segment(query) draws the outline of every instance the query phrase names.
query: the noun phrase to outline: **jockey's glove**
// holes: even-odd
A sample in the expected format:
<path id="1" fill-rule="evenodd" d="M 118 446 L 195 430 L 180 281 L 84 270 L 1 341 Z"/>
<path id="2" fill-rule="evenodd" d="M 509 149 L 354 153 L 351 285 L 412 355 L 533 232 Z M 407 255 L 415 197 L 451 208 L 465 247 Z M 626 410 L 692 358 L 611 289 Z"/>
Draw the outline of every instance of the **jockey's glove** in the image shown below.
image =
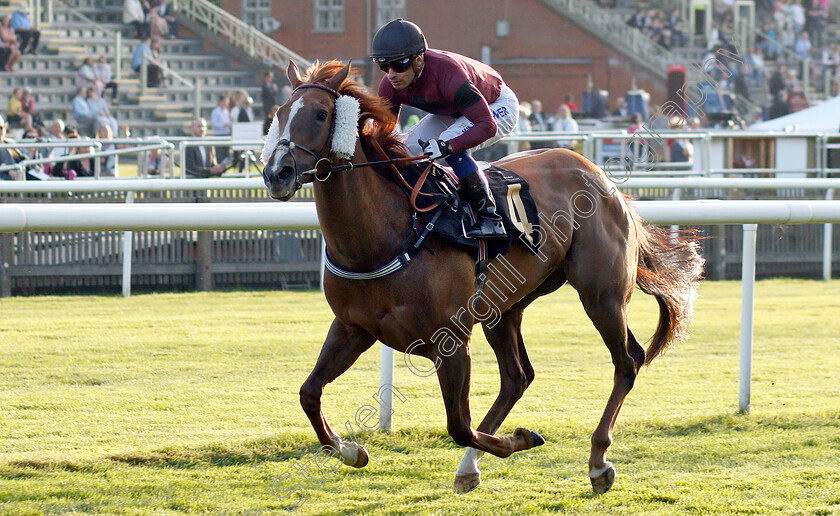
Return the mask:
<path id="1" fill-rule="evenodd" d="M 451 145 L 447 141 L 431 139 L 427 142 L 419 141 L 420 144 L 426 156 L 433 160 L 446 157 L 452 153 Z"/>

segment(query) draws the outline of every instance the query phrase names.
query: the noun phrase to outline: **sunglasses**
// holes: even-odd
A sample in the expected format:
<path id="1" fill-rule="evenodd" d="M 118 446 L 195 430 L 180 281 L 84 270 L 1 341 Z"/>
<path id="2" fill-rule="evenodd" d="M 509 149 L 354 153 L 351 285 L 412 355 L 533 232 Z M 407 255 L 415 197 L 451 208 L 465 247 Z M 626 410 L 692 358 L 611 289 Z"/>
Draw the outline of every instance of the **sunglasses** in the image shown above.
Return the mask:
<path id="1" fill-rule="evenodd" d="M 395 72 L 402 73 L 409 69 L 416 56 L 408 56 L 396 59 L 389 61 L 381 60 L 377 60 L 377 64 L 382 71 L 388 73 L 389 68 L 393 68 Z"/>

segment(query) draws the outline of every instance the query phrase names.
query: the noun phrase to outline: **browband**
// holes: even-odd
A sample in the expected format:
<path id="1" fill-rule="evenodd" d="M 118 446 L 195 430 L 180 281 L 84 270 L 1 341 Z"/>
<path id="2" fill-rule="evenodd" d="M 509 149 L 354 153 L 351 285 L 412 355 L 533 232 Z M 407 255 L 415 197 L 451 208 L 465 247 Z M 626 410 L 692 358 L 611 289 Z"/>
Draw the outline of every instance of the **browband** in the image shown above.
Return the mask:
<path id="1" fill-rule="evenodd" d="M 328 86 L 322 84 L 316 83 L 308 83 L 306 84 L 302 84 L 295 88 L 294 93 L 299 89 L 310 88 L 316 88 L 321 89 L 330 93 L 337 98 L 340 96 L 339 92 Z"/>

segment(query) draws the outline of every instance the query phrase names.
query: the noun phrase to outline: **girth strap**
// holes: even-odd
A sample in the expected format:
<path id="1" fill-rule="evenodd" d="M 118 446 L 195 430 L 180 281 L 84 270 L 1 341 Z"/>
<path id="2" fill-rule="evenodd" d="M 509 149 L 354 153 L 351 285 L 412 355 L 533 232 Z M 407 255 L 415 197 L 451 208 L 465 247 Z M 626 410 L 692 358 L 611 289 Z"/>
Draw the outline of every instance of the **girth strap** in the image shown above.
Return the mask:
<path id="1" fill-rule="evenodd" d="M 409 244 L 412 235 L 417 234 L 412 224 L 412 231 L 402 244 L 399 254 L 392 260 L 385 265 L 373 271 L 365 272 L 357 272 L 347 271 L 339 267 L 329 258 L 329 254 L 325 252 L 325 266 L 331 273 L 342 278 L 354 280 L 367 280 L 380 278 L 388 275 L 407 267 L 423 246 L 434 228 L 436 222 L 444 208 L 440 207 L 435 213 L 432 218 L 425 226 L 413 244 Z"/>

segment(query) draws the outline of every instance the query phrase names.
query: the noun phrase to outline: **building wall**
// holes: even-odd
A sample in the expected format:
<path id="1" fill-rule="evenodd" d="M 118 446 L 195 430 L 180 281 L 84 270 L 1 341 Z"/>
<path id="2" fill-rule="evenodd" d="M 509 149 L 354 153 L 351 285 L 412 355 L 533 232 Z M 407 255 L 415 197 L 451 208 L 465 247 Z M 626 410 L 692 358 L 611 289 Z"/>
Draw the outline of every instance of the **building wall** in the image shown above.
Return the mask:
<path id="1" fill-rule="evenodd" d="M 541 99 L 546 111 L 553 112 L 566 94 L 570 94 L 579 106 L 590 76 L 597 88 L 610 90 L 610 109 L 614 108 L 615 100 L 632 88 L 633 81 L 651 94 L 651 103 L 658 104 L 665 100 L 665 81 L 654 76 L 594 35 L 547 7 L 537 0 L 507 0 L 495 2 L 468 0 L 453 2 L 446 0 L 406 0 L 406 18 L 418 24 L 424 31 L 431 47 L 454 51 L 481 60 L 483 47 L 489 48 L 492 64 L 522 100 Z M 340 33 L 319 33 L 314 31 L 314 0 L 275 0 L 272 4 L 272 15 L 284 25 L 271 36 L 307 59 L 351 59 L 356 65 L 365 67 L 363 78 L 377 85 L 383 74 L 371 67 L 367 58 L 370 41 L 377 28 L 375 12 L 376 0 L 345 0 L 344 16 L 345 30 Z M 505 19 L 506 10 L 510 34 L 506 37 L 496 37 L 497 21 Z M 242 0 L 223 0 L 223 7 L 231 12 L 238 12 Z"/>

